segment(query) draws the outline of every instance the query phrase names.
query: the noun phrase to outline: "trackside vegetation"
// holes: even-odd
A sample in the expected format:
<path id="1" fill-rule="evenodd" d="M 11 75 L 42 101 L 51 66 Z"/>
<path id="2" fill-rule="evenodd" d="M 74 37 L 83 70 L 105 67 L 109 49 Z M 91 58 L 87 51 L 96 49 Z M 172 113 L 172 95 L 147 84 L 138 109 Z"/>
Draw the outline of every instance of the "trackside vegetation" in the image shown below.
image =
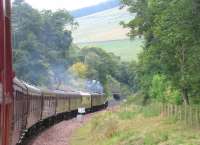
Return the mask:
<path id="1" fill-rule="evenodd" d="M 104 92 L 109 96 L 112 92 L 111 84 L 116 84 L 114 82 L 120 86 L 122 94 L 129 95 L 136 89 L 135 80 L 135 74 L 132 70 L 132 62 L 128 63 L 122 62 L 120 58 L 110 51 L 107 52 L 99 47 L 102 46 L 95 47 L 91 46 L 85 49 L 81 49 L 74 44 L 72 34 L 74 28 L 78 26 L 74 19 L 67 10 L 57 10 L 59 11 L 44 10 L 40 11 L 32 7 L 23 0 L 15 0 L 13 3 L 12 19 L 13 41 L 14 68 L 17 77 L 31 84 L 44 87 L 51 88 L 62 89 L 62 87 L 70 86 L 73 82 L 72 89 L 83 89 L 84 91 L 85 82 L 89 80 L 96 80 L 100 82 L 104 89 Z M 131 50 L 129 54 L 132 54 Z"/>
<path id="2" fill-rule="evenodd" d="M 96 47 L 90 46 L 84 49 L 81 49 L 73 43 L 72 30 L 78 26 L 68 11 L 64 10 L 53 11 L 47 10 L 39 11 L 33 8 L 23 0 L 15 0 L 13 3 L 12 21 L 13 27 L 14 66 L 16 74 L 20 79 L 25 80 L 32 84 L 50 87 L 58 88 L 69 80 L 75 77 L 74 82 L 80 82 L 77 78 L 84 80 L 98 80 L 102 85 L 107 96 L 111 95 L 114 89 L 122 92 L 122 96 L 127 96 L 136 93 L 143 100 L 143 104 L 148 104 L 148 102 L 159 102 L 180 105 L 184 104 L 191 105 L 200 103 L 200 74 L 200 29 L 199 25 L 200 21 L 200 4 L 198 0 L 164 0 L 121 0 L 121 8 L 126 5 L 133 19 L 128 22 L 120 22 L 122 26 L 130 30 L 128 34 L 130 38 L 143 38 L 144 43 L 142 52 L 137 51 L 133 52 L 129 49 L 127 58 L 122 59 L 116 55 L 120 49 L 120 44 L 113 44 L 111 49 L 115 51 L 108 51 L 102 48 L 107 44 L 100 44 Z M 131 56 L 135 57 L 138 52 L 137 61 L 124 61 L 130 60 Z M 112 84 L 117 84 L 117 87 L 112 87 Z"/>
<path id="3" fill-rule="evenodd" d="M 144 103 L 145 103 L 152 99 L 163 103 L 186 104 L 198 104 L 200 93 L 199 87 L 200 83 L 200 60 L 199 62 L 200 54 L 200 29 L 199 25 L 200 19 L 200 4 L 198 0 L 148 0 L 122 0 L 123 4 L 129 7 L 129 11 L 132 13 L 136 13 L 136 17 L 127 23 L 120 23 L 125 27 L 131 28 L 129 36 L 133 38 L 137 36 L 143 36 L 145 40 L 145 45 L 143 51 L 139 56 L 136 71 L 139 89 L 144 98 Z"/>
<path id="4" fill-rule="evenodd" d="M 198 129 L 186 127 L 184 123 L 173 118 L 164 118 L 161 116 L 158 108 L 154 106 L 149 106 L 143 107 L 135 105 L 126 104 L 116 108 L 96 114 L 91 120 L 82 127 L 78 129 L 74 133 L 71 138 L 71 144 L 74 145 L 181 145 L 196 145 L 200 143 L 199 134 L 200 136 Z"/>
<path id="5" fill-rule="evenodd" d="M 108 42 L 104 42 L 88 46 L 83 49 L 74 44 L 73 30 L 78 27 L 77 23 L 67 10 L 59 10 L 57 11 L 45 10 L 40 11 L 33 8 L 23 0 L 14 0 L 13 5 L 12 18 L 14 58 L 14 66 L 16 74 L 19 78 L 32 84 L 52 88 L 60 89 L 60 86 L 68 86 L 69 81 L 75 82 L 75 91 L 84 86 L 81 82 L 95 81 L 102 85 L 106 96 L 112 96 L 112 93 L 118 93 L 125 98 L 130 95 L 126 103 L 118 107 L 101 112 L 97 114 L 86 124 L 82 127 L 76 130 L 71 139 L 71 145 L 196 145 L 200 144 L 200 134 L 199 130 L 200 124 L 200 30 L 200 0 L 120 0 L 121 4 L 120 9 L 127 8 L 131 14 L 131 20 L 128 22 L 119 22 L 128 32 L 128 36 L 132 39 L 138 40 L 132 42 L 128 40 Z M 108 37 L 117 35 L 119 31 L 113 31 Z M 142 39 L 143 49 L 139 47 Z M 112 24 L 108 28 L 115 28 Z M 98 25 L 93 25 L 93 27 L 101 27 Z M 88 29 L 92 28 L 89 23 Z"/>

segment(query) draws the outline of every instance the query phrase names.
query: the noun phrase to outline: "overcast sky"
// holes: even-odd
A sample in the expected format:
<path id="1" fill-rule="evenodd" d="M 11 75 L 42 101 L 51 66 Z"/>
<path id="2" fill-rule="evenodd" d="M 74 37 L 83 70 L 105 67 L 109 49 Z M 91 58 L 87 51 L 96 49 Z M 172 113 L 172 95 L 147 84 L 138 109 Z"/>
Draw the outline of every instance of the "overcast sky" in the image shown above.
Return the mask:
<path id="1" fill-rule="evenodd" d="M 108 1 L 106 0 L 24 0 L 28 3 L 33 7 L 39 9 L 39 10 L 46 9 L 56 10 L 57 9 L 63 9 L 72 10 L 81 8 L 97 4 L 101 2 Z"/>

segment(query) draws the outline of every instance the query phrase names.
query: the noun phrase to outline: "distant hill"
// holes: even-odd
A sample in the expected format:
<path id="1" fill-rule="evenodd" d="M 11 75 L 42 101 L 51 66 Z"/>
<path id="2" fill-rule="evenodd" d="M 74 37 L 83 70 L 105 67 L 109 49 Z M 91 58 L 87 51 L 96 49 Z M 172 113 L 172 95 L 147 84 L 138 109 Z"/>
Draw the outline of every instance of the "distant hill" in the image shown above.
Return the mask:
<path id="1" fill-rule="evenodd" d="M 116 55 L 121 57 L 122 61 L 129 61 L 136 60 L 137 62 L 137 56 L 142 50 L 143 43 L 143 39 L 138 38 L 131 41 L 127 35 L 127 34 L 130 30 L 126 28 L 124 28 L 120 25 L 120 21 L 124 21 L 127 22 L 131 20 L 135 17 L 135 14 L 132 14 L 128 12 L 127 7 L 122 8 L 124 9 L 119 9 L 119 6 L 112 8 L 85 16 L 77 18 L 75 18 L 75 21 L 79 23 L 79 27 L 75 30 L 72 33 L 74 39 L 74 43 L 76 43 L 80 48 L 95 47 L 99 47 L 105 50 L 105 51 L 114 53 Z"/>
<path id="2" fill-rule="evenodd" d="M 73 34 L 74 42 L 77 43 L 97 42 L 113 40 L 129 39 L 129 36 L 128 38 L 127 34 L 129 31 L 129 29 L 125 29 L 119 24 L 121 20 L 122 21 L 128 22 L 129 21 L 135 17 L 135 14 L 130 14 L 127 10 L 127 8 L 121 9 L 120 11 L 119 6 L 111 9 L 106 10 L 99 12 L 87 16 L 79 17 L 81 18 L 76 18 L 75 21 L 79 23 L 79 26 L 77 30 L 74 30 L 72 34 Z"/>
<path id="3" fill-rule="evenodd" d="M 143 39 L 137 38 L 133 40 L 128 39 L 120 40 L 107 41 L 99 42 L 93 42 L 89 43 L 77 44 L 80 48 L 84 49 L 85 48 L 92 48 L 96 47 L 101 48 L 107 52 L 110 52 L 115 54 L 115 55 L 120 57 L 122 61 L 124 61 L 128 62 L 133 60 L 137 61 L 138 59 L 138 55 L 142 50 L 143 43 Z"/>
<path id="4" fill-rule="evenodd" d="M 76 18 L 89 15 L 95 13 L 110 9 L 116 7 L 120 5 L 120 4 L 119 0 L 109 0 L 105 2 L 103 2 L 101 3 L 93 6 L 87 7 L 81 9 L 75 10 L 70 12 L 71 15 Z"/>

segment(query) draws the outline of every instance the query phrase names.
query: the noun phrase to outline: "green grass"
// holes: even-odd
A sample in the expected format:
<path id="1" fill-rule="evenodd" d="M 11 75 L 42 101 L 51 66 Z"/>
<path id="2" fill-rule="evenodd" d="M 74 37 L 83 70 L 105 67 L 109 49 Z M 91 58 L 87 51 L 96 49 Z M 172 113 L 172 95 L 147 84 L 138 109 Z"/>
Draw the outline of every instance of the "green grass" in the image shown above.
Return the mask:
<path id="1" fill-rule="evenodd" d="M 127 39 L 125 40 L 107 41 L 103 42 L 87 43 L 77 45 L 81 47 L 81 48 L 94 47 L 99 47 L 105 50 L 105 51 L 114 53 L 115 55 L 120 56 L 123 61 L 126 61 L 137 60 L 138 52 L 139 54 L 142 50 L 142 43 L 143 45 L 142 39 L 136 38 L 138 39 L 132 40 Z"/>
<path id="2" fill-rule="evenodd" d="M 128 105 L 130 106 L 122 106 L 111 111 L 102 112 L 97 114 L 86 124 L 82 127 L 76 130 L 71 139 L 71 145 L 196 145 L 200 144 L 200 131 L 197 129 L 188 128 L 184 126 L 182 122 L 166 120 L 159 116 L 158 115 L 156 110 L 148 106 L 144 108 L 143 107 L 139 107 Z"/>

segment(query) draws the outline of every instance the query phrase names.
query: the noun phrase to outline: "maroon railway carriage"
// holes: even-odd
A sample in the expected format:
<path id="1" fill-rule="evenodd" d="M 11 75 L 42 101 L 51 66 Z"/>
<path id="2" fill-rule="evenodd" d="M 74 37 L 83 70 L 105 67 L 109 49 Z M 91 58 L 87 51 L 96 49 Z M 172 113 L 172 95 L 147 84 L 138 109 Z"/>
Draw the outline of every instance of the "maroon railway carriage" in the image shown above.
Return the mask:
<path id="1" fill-rule="evenodd" d="M 27 84 L 15 78 L 13 82 L 14 82 L 13 89 L 14 89 L 13 96 L 13 111 L 12 126 L 11 133 L 12 131 L 11 138 L 11 145 L 16 145 L 16 144 L 21 142 L 23 137 L 24 137 L 25 133 L 26 130 L 32 127 L 38 122 L 39 122 L 41 118 L 42 108 L 42 98 L 41 91 L 37 88 L 33 86 Z"/>
<path id="2" fill-rule="evenodd" d="M 28 109 L 27 122 L 26 127 L 27 129 L 32 127 L 41 120 L 42 108 L 43 110 L 42 105 L 43 98 L 42 97 L 42 93 L 40 89 L 34 86 L 28 85 L 30 84 L 25 83 L 25 84 L 27 88 L 27 91 L 28 95 L 27 93 L 28 105 Z"/>
<path id="3" fill-rule="evenodd" d="M 90 110 L 95 109 L 95 110 L 104 105 L 106 100 L 102 94 L 93 94 L 81 92 L 68 92 L 56 90 L 53 91 L 49 90 L 43 90 L 34 86 L 28 84 L 15 78 L 13 88 L 14 89 L 13 94 L 13 113 L 11 133 L 9 137 L 11 143 L 7 145 L 24 144 L 24 138 L 38 132 L 36 131 L 44 127 L 47 127 L 51 125 L 64 119 L 70 118 L 77 114 L 78 107 L 83 107 Z"/>
<path id="4" fill-rule="evenodd" d="M 12 58 L 11 39 L 11 25 L 10 21 L 11 22 L 10 18 L 11 14 L 10 7 L 11 9 L 10 0 L 0 0 L 0 145 L 10 145 L 10 139 L 11 141 L 10 134 L 12 133 L 11 130 L 12 106 L 12 99 L 12 81 L 13 77 L 12 62 Z"/>
<path id="5" fill-rule="evenodd" d="M 80 106 L 82 103 L 82 97 L 80 93 L 75 92 L 71 92 L 67 94 L 70 98 L 70 103 L 69 101 L 70 105 L 70 112 L 77 112 L 79 107 L 82 107 Z"/>
<path id="6" fill-rule="evenodd" d="M 56 113 L 56 108 L 57 102 L 56 97 L 53 91 L 48 90 L 44 90 L 42 91 L 43 101 L 43 105 L 42 116 L 42 120 L 49 118 L 52 116 L 54 116 Z"/>
<path id="7" fill-rule="evenodd" d="M 108 104 L 106 96 L 104 94 L 92 93 L 91 96 L 92 99 L 91 102 L 92 109 L 95 111 L 98 110 L 98 109 L 103 107 L 107 107 Z"/>
<path id="8" fill-rule="evenodd" d="M 64 112 L 69 112 L 70 110 L 70 101 L 69 103 L 70 96 L 68 96 L 67 97 L 66 92 L 59 90 L 55 90 L 54 93 L 55 94 L 57 99 L 56 106 L 56 114 L 62 114 Z"/>
<path id="9" fill-rule="evenodd" d="M 15 78 L 14 81 L 14 94 L 13 92 L 14 97 L 13 102 L 14 102 L 13 113 L 14 111 L 12 123 L 13 124 L 12 133 L 12 140 L 11 144 L 14 145 L 16 145 L 18 143 L 21 136 L 21 135 L 26 128 L 28 113 L 28 100 L 27 91 L 28 91 L 26 86 L 19 80 Z"/>

